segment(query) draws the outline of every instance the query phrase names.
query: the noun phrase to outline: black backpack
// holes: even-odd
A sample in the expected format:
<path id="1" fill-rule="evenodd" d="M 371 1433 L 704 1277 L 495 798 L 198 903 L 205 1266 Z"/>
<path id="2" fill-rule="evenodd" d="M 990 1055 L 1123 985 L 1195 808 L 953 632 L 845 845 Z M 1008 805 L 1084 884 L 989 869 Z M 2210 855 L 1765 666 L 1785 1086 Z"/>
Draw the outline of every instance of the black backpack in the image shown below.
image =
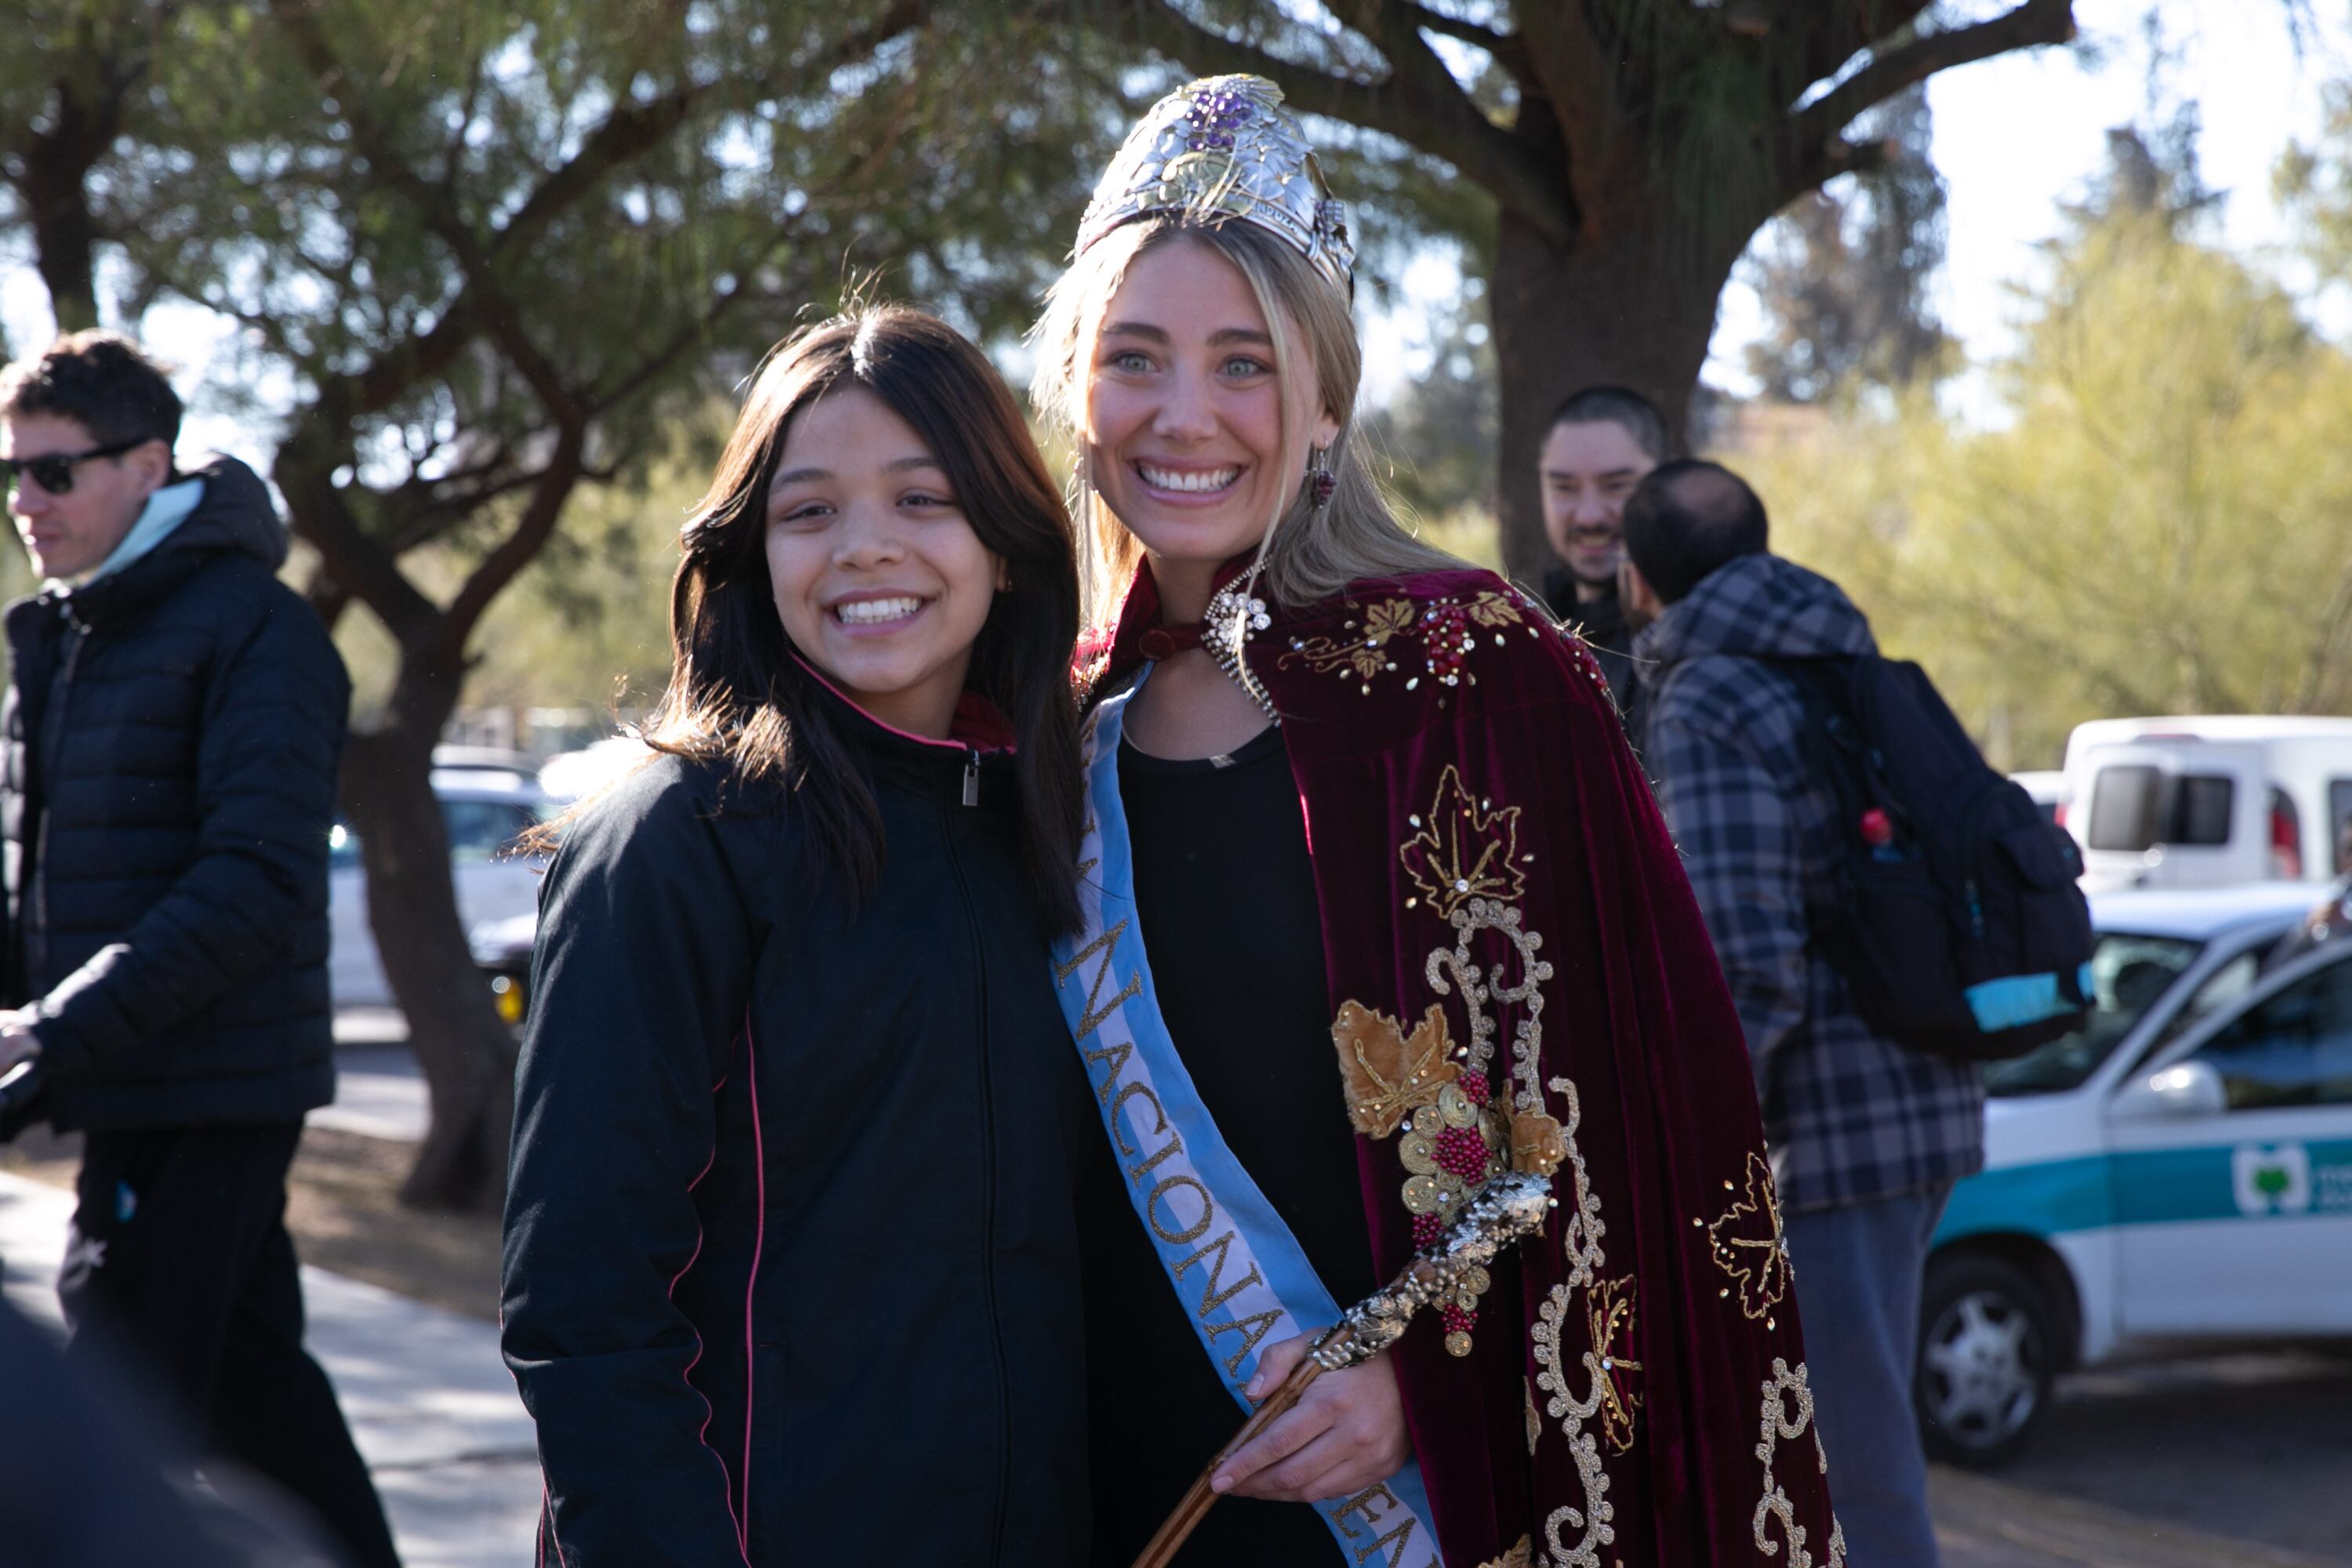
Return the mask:
<path id="1" fill-rule="evenodd" d="M 2093 935 L 2074 839 L 2047 822 L 2023 788 L 1990 767 L 1918 665 L 1865 656 L 1762 660 L 1795 679 L 1807 712 L 1801 742 L 1809 773 L 1828 781 L 1835 800 L 1834 905 L 1808 911 L 1813 946 L 1843 973 L 1859 1014 L 1874 1030 L 1905 1047 L 1969 1064 L 2019 1056 L 2082 1025 L 2089 996 Z"/>

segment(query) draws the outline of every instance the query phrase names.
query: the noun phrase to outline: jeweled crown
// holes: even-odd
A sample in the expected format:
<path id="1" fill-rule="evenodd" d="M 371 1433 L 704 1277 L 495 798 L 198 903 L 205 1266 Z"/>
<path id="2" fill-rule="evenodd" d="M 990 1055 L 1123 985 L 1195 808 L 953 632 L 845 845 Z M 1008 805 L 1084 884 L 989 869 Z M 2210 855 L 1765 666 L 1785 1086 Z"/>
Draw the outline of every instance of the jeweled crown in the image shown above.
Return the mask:
<path id="1" fill-rule="evenodd" d="M 1097 185 L 1079 229 L 1076 251 L 1081 255 L 1118 226 L 1141 217 L 1171 212 L 1198 221 L 1226 217 L 1250 222 L 1284 238 L 1341 290 L 1351 295 L 1354 251 L 1342 203 L 1334 198 L 1297 118 L 1281 109 L 1283 95 L 1273 81 L 1253 75 L 1229 75 L 1195 80 L 1160 100 L 1134 127 Z"/>

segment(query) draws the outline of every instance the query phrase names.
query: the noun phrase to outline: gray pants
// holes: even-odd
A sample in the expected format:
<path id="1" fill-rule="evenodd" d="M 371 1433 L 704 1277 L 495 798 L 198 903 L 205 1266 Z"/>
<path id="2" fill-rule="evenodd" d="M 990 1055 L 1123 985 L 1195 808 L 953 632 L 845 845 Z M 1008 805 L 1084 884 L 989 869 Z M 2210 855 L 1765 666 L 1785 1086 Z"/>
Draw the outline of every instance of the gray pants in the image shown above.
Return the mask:
<path id="1" fill-rule="evenodd" d="M 1820 1434 L 1829 1463 L 1829 1489 L 1848 1545 L 1848 1568 L 1936 1568 L 1937 1554 L 1927 1503 L 1925 1462 L 1910 1397 L 1926 1249 L 1951 1191 L 1946 1183 L 1925 1192 L 1789 1215 L 1785 1221 Z"/>

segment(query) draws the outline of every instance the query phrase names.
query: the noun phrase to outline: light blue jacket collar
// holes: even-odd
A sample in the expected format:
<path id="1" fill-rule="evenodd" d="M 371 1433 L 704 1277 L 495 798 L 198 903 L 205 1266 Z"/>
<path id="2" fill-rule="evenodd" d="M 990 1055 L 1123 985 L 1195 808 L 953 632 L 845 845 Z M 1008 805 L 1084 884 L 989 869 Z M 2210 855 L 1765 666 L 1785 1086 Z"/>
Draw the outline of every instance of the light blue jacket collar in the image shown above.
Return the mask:
<path id="1" fill-rule="evenodd" d="M 160 489 L 150 496 L 140 517 L 110 554 L 94 570 L 69 586 L 85 587 L 126 568 L 152 551 L 193 513 L 205 490 L 202 479 L 191 479 Z"/>

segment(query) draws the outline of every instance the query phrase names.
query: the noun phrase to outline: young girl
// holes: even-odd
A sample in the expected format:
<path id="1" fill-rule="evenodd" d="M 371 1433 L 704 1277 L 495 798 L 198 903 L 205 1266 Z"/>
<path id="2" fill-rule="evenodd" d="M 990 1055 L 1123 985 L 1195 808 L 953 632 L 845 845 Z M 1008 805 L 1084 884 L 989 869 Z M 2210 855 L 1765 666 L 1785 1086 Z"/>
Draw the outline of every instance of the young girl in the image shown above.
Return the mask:
<path id="1" fill-rule="evenodd" d="M 646 735 L 660 754 L 570 824 L 545 885 L 531 1012 L 521 1049 L 504 1260 L 503 1347 L 537 1425 L 546 1489 L 541 1561 L 594 1565 L 914 1562 L 1063 1566 L 1083 1560 L 1086 1506 L 1080 1307 L 1066 1137 L 1096 1134 L 1046 967 L 1048 937 L 1074 927 L 1080 796 L 1067 670 L 1078 596 L 1067 519 L 1012 396 L 977 350 L 936 320 L 901 309 L 863 309 L 784 342 L 757 379 L 709 493 L 685 528 L 673 599 L 673 677 Z"/>
<path id="2" fill-rule="evenodd" d="M 1296 1407 L 1219 1468 L 1220 1503 L 1176 1561 L 1213 1568 L 1381 1563 L 1401 1568 L 1617 1568 L 1840 1562 L 1746 1050 L 1688 888 L 1591 656 L 1511 586 L 1415 543 L 1387 511 L 1350 439 L 1361 355 L 1349 314 L 1352 254 L 1343 215 L 1271 82 L 1232 76 L 1192 84 L 1151 110 L 1103 178 L 1039 330 L 1038 401 L 1074 437 L 1091 586 L 1117 618 L 1095 662 L 1081 929 L 1058 943 L 1060 993 L 1107 1124 L 1085 1211 L 1097 1565 L 1126 1565 L 1206 1460 L 1344 1309 L 1393 1277 L 1501 1171 L 1550 1177 L 1558 1202 L 1546 1230 L 1418 1319 L 1390 1354 L 1319 1378 Z"/>

